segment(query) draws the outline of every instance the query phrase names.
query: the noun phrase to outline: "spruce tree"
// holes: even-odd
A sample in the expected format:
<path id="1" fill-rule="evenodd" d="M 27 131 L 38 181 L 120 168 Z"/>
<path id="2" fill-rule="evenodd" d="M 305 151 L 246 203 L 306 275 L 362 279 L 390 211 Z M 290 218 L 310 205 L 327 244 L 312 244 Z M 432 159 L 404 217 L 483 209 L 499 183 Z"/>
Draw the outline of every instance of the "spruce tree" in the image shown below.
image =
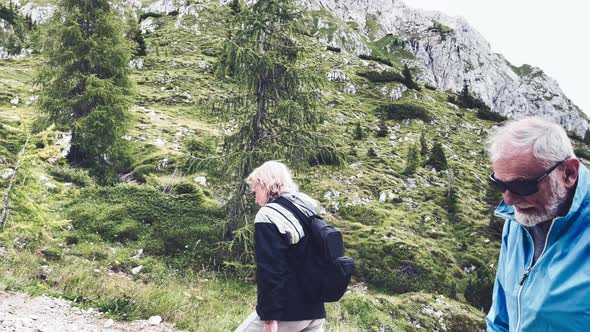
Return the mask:
<path id="1" fill-rule="evenodd" d="M 420 154 L 423 159 L 427 157 L 428 151 L 428 146 L 427 144 L 425 135 L 423 131 L 422 130 L 420 137 Z"/>
<path id="2" fill-rule="evenodd" d="M 388 133 L 387 123 L 386 122 L 383 115 L 381 115 L 379 119 L 378 128 L 379 128 L 376 135 L 378 137 L 386 137 Z"/>
<path id="3" fill-rule="evenodd" d="M 364 135 L 360 122 L 357 122 L 355 126 L 354 135 L 354 139 L 357 140 L 362 140 L 364 136 Z"/>
<path id="4" fill-rule="evenodd" d="M 420 164 L 420 156 L 418 148 L 416 144 L 411 144 L 413 145 L 409 146 L 406 158 L 406 166 L 404 170 L 404 174 L 407 175 L 413 175 L 416 171 L 418 167 Z"/>
<path id="5" fill-rule="evenodd" d="M 71 131 L 71 146 L 67 158 L 70 163 L 92 167 L 96 175 L 121 161 L 123 144 L 121 138 L 126 131 L 128 120 L 128 108 L 130 104 L 131 85 L 128 77 L 129 71 L 130 50 L 121 33 L 121 22 L 106 0 L 62 0 L 56 10 L 46 43 L 44 53 L 46 60 L 37 77 L 37 83 L 41 87 L 40 100 L 40 108 L 58 127 Z"/>
<path id="6" fill-rule="evenodd" d="M 402 74 L 404 78 L 404 83 L 408 88 L 413 89 L 419 91 L 421 90 L 418 84 L 414 81 L 412 73 L 410 69 L 407 65 L 408 64 L 404 64 L 404 67 L 402 71 Z"/>
<path id="7" fill-rule="evenodd" d="M 232 20 L 216 71 L 220 77 L 231 76 L 239 87 L 239 92 L 212 107 L 225 119 L 234 122 L 237 126 L 224 140 L 224 162 L 226 173 L 239 184 L 227 206 L 230 222 L 226 228 L 226 237 L 233 237 L 232 232 L 244 224 L 244 217 L 252 202 L 245 200 L 246 184 L 242 180 L 256 167 L 269 159 L 285 159 L 291 166 L 310 160 L 325 150 L 334 149 L 319 137 L 317 129 L 322 120 L 318 109 L 320 78 L 314 70 L 301 65 L 303 48 L 296 38 L 300 30 L 300 10 L 289 0 L 260 0 L 253 4 L 242 7 Z"/>
<path id="8" fill-rule="evenodd" d="M 229 4 L 228 4 L 230 8 L 233 15 L 238 15 L 241 10 L 241 6 L 240 0 L 231 0 Z"/>
<path id="9" fill-rule="evenodd" d="M 435 142 L 432 148 L 429 159 L 427 160 L 426 165 L 428 165 L 434 167 L 437 171 L 446 170 L 448 167 L 446 156 L 444 152 L 443 148 L 440 142 Z"/>

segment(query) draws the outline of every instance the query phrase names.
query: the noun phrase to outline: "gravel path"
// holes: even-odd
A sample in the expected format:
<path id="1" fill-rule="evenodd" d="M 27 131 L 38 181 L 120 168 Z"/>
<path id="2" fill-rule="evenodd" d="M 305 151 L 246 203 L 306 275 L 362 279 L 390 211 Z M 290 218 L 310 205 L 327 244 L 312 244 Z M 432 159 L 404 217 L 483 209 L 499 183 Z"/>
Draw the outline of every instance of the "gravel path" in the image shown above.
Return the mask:
<path id="1" fill-rule="evenodd" d="M 9 293 L 0 291 L 0 331 L 21 332 L 68 332 L 79 331 L 83 332 L 96 331 L 107 332 L 120 331 L 174 332 L 174 329 L 163 323 L 158 322 L 158 315 L 147 320 L 142 320 L 127 322 L 114 321 L 104 317 L 102 313 L 92 309 L 87 310 L 73 307 L 69 301 L 45 296 L 31 297 L 21 293 Z"/>

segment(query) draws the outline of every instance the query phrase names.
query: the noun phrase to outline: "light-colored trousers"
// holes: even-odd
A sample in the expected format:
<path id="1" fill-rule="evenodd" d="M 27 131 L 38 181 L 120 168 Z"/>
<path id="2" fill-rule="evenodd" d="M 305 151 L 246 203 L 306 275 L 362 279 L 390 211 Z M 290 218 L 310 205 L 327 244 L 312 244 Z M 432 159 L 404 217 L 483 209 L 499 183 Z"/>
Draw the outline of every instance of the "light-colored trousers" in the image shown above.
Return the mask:
<path id="1" fill-rule="evenodd" d="M 315 320 L 289 321 L 278 321 L 278 332 L 298 332 L 302 331 L 309 332 L 323 332 L 323 326 L 325 319 L 319 319 Z M 256 311 L 253 311 L 234 332 L 262 332 L 264 325 L 264 321 L 261 320 Z"/>

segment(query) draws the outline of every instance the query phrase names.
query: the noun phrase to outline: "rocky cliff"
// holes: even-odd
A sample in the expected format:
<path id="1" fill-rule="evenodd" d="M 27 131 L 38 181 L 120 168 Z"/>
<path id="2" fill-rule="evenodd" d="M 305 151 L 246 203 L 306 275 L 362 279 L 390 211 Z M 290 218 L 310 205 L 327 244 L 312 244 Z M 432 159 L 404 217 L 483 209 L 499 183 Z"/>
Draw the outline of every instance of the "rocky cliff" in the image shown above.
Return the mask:
<path id="1" fill-rule="evenodd" d="M 410 52 L 416 57 L 405 61 L 410 65 L 419 69 L 418 77 L 420 81 L 444 90 L 460 91 L 466 83 L 472 92 L 490 106 L 492 110 L 506 116 L 516 118 L 533 115 L 547 116 L 557 120 L 572 133 L 583 138 L 588 128 L 588 120 L 581 110 L 567 98 L 555 80 L 545 75 L 541 69 L 525 65 L 519 68 L 513 66 L 501 55 L 493 52 L 488 42 L 462 18 L 450 17 L 440 12 L 415 9 L 408 7 L 400 0 L 304 0 L 305 5 L 312 10 L 326 10 L 345 22 L 354 22 L 358 29 L 349 33 L 359 35 L 349 40 L 364 40 L 368 42 L 374 42 L 390 35 L 398 37 L 404 49 Z M 333 35 L 326 43 L 358 53 L 365 53 L 368 47 L 359 43 L 343 43 L 338 33 Z"/>

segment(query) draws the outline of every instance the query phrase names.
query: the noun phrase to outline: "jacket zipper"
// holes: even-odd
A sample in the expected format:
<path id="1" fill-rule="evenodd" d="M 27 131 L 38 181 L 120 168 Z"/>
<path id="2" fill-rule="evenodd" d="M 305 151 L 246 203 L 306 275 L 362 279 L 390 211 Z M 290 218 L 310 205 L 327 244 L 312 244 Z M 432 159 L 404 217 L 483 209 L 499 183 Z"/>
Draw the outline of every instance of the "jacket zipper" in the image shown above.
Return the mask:
<path id="1" fill-rule="evenodd" d="M 528 238 L 532 241 L 533 245 L 533 257 L 531 257 L 531 262 L 522 277 L 519 284 L 519 289 L 517 297 L 517 301 L 518 315 L 517 326 L 515 331 L 517 332 L 520 330 L 521 316 L 521 293 L 525 283 L 533 267 L 533 262 L 535 247 L 534 241 L 529 231 L 525 228 Z M 543 249 L 539 257 L 534 265 L 538 265 L 539 261 L 543 258 L 551 232 L 552 228 L 555 223 L 555 218 L 552 223 L 548 231 Z"/>

